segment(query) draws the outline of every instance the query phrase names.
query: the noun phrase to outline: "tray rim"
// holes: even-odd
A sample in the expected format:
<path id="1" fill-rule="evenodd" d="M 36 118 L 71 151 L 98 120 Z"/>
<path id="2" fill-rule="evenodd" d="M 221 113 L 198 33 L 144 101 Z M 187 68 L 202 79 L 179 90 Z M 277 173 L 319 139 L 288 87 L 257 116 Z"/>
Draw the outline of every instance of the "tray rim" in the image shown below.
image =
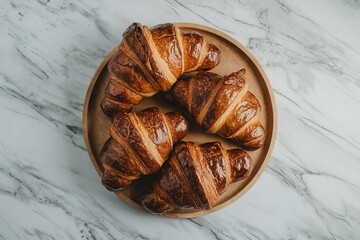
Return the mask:
<path id="1" fill-rule="evenodd" d="M 233 44 L 249 57 L 249 58 L 258 70 L 264 82 L 271 101 L 270 105 L 272 112 L 272 131 L 266 133 L 271 135 L 270 143 L 262 164 L 255 175 L 245 187 L 228 200 L 208 210 L 195 210 L 194 212 L 174 213 L 169 212 L 159 214 L 159 216 L 174 218 L 189 218 L 198 217 L 212 213 L 225 207 L 233 203 L 246 193 L 257 181 L 263 173 L 267 166 L 273 151 L 276 139 L 278 124 L 278 116 L 274 93 L 269 80 L 264 70 L 258 61 L 249 50 L 234 38 L 219 30 L 211 27 L 199 24 L 184 22 L 174 22 L 178 27 L 197 29 L 209 32 L 221 37 Z M 89 141 L 88 124 L 88 110 L 89 104 L 93 90 L 98 78 L 102 72 L 107 63 L 117 50 L 117 45 L 115 48 L 111 50 L 101 63 L 94 74 L 86 92 L 83 108 L 82 121 L 83 136 L 88 154 L 95 169 L 99 176 L 102 177 L 102 172 L 98 165 Z M 135 208 L 144 211 L 146 210 L 144 208 L 121 192 L 113 192 L 124 201 Z"/>

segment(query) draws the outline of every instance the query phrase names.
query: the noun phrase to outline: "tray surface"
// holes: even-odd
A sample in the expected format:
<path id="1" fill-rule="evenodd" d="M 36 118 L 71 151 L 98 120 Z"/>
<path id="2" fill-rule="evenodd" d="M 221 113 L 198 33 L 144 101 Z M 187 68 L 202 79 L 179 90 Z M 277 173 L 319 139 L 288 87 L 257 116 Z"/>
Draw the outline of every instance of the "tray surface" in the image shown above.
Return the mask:
<path id="1" fill-rule="evenodd" d="M 200 33 L 206 38 L 208 42 L 215 44 L 221 51 L 222 56 L 220 64 L 210 71 L 221 75 L 227 75 L 244 67 L 247 69 L 246 76 L 249 86 L 248 90 L 255 94 L 259 101 L 262 107 L 259 119 L 266 130 L 266 139 L 263 147 L 255 151 L 248 151 L 252 158 L 253 162 L 253 168 L 250 176 L 243 180 L 229 185 L 225 193 L 221 195 L 215 207 L 210 210 L 200 210 L 194 209 L 168 212 L 160 215 L 165 216 L 179 218 L 187 218 L 201 216 L 218 210 L 228 205 L 240 197 L 250 188 L 260 176 L 264 170 L 270 157 L 275 142 L 277 123 L 277 116 L 274 96 L 269 82 L 262 68 L 258 62 L 248 50 L 234 39 L 227 35 L 215 29 L 197 24 L 185 23 L 174 23 L 184 31 L 195 31 Z M 102 168 L 99 158 L 100 151 L 104 143 L 109 137 L 109 128 L 111 121 L 102 111 L 100 107 L 101 102 L 104 96 L 104 91 L 109 80 L 109 74 L 106 67 L 108 62 L 116 51 L 115 47 L 105 58 L 97 70 L 91 82 L 86 95 L 83 112 L 83 129 L 86 146 L 93 164 L 100 177 L 102 174 Z M 151 183 L 153 176 L 146 176 L 136 181 L 129 188 L 121 192 L 116 193 L 120 198 L 136 208 L 143 209 L 139 201 L 141 194 Z M 226 149 L 237 147 L 229 141 L 220 138 L 216 136 L 204 133 L 194 121 L 190 118 L 190 132 L 182 141 L 192 141 L 199 144 L 215 141 L 220 141 Z M 149 107 L 157 106 L 165 112 L 174 111 L 184 112 L 184 110 L 178 108 L 170 105 L 163 101 L 159 93 L 154 96 L 145 100 L 133 109 L 134 113 Z"/>

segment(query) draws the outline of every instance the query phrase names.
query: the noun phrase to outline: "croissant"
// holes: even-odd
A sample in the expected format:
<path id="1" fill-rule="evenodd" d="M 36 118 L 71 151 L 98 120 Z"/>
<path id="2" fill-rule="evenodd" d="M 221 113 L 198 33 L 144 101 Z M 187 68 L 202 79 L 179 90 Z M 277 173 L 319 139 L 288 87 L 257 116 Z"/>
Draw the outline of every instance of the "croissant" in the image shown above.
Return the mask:
<path id="1" fill-rule="evenodd" d="M 142 204 L 147 211 L 154 213 L 160 213 L 174 210 L 194 208 L 197 209 L 209 209 L 213 207 L 219 197 L 226 189 L 229 184 L 245 178 L 249 175 L 251 167 L 251 158 L 244 150 L 238 149 L 225 150 L 219 142 L 206 143 L 201 145 L 197 145 L 192 142 L 179 142 L 175 147 L 168 161 L 165 163 L 153 185 L 142 197 Z"/>
<path id="2" fill-rule="evenodd" d="M 121 111 L 127 112 L 131 111 L 132 107 L 140 103 L 144 97 L 149 97 L 154 95 L 160 90 L 165 91 L 169 90 L 179 77 L 185 72 L 200 70 L 209 70 L 217 66 L 220 60 L 220 51 L 215 45 L 207 43 L 203 36 L 195 32 L 181 32 L 180 28 L 173 24 L 168 23 L 156 26 L 150 29 L 138 23 L 134 23 L 123 33 L 123 39 L 118 48 L 118 50 L 108 63 L 108 68 L 110 75 L 110 80 L 105 91 L 105 96 L 102 102 L 102 109 L 104 113 L 110 117 Z"/>
<path id="3" fill-rule="evenodd" d="M 116 115 L 110 128 L 110 137 L 106 142 L 103 147 L 100 154 L 100 160 L 104 169 L 102 179 L 102 183 L 108 190 L 117 191 L 122 190 L 130 185 L 131 182 L 139 178 L 143 175 L 151 174 L 159 170 L 170 153 L 174 144 L 183 138 L 188 133 L 188 121 L 178 112 L 163 113 L 157 108 L 149 108 L 137 113 L 125 113 Z"/>
<path id="4" fill-rule="evenodd" d="M 227 76 L 222 77 L 214 73 L 206 72 L 199 73 L 194 77 L 188 80 L 179 79 L 169 92 L 164 93 L 166 99 L 182 107 L 186 108 L 207 133 L 216 134 L 224 138 L 228 138 L 233 140 L 243 148 L 247 150 L 255 150 L 259 148 L 263 145 L 265 137 L 265 130 L 258 118 L 261 108 L 259 101 L 251 92 L 247 90 L 248 86 L 245 76 L 246 71 L 244 68 Z"/>

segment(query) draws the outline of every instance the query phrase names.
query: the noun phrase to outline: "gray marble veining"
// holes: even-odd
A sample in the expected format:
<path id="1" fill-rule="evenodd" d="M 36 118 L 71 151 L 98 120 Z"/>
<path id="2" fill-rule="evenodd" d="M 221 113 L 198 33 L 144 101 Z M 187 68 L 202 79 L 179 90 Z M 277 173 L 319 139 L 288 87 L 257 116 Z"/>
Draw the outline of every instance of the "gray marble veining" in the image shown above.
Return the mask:
<path id="1" fill-rule="evenodd" d="M 0 239 L 235 239 L 360 239 L 360 2 L 356 0 L 285 1 L 281 0 L 251 1 L 200 1 L 161 0 L 157 1 L 105 1 L 5 0 L 0 3 Z M 279 123 L 277 143 L 268 167 L 256 185 L 244 196 L 229 207 L 205 217 L 190 219 L 165 219 L 138 211 L 125 204 L 103 187 L 89 160 L 83 141 L 81 122 L 83 101 L 90 79 L 103 58 L 118 43 L 125 28 L 135 20 L 150 26 L 165 22 L 194 22 L 218 28 L 235 38 L 250 49 L 263 66 L 274 89 L 278 107 Z"/>

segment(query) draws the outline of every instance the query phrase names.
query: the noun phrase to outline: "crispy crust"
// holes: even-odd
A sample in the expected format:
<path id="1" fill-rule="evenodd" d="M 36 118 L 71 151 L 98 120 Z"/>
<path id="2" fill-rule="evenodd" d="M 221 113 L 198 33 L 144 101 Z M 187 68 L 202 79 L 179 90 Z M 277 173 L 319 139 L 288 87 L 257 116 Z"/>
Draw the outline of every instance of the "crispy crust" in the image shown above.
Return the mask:
<path id="1" fill-rule="evenodd" d="M 191 142 L 180 142 L 175 147 L 170 159 L 159 173 L 158 177 L 155 181 L 153 187 L 148 190 L 143 196 L 142 203 L 145 209 L 153 213 L 160 213 L 177 209 L 187 209 L 191 208 L 202 209 L 209 209 L 214 206 L 219 196 L 225 191 L 227 186 L 232 182 L 238 181 L 248 176 L 251 170 L 251 158 L 246 152 L 240 149 L 234 149 L 226 151 L 219 142 L 208 143 L 201 145 L 197 145 Z"/>
<path id="2" fill-rule="evenodd" d="M 255 95 L 247 90 L 247 84 L 245 76 L 245 69 L 242 69 L 227 76 L 223 77 L 213 73 L 207 72 L 201 72 L 189 80 L 180 79 L 166 95 L 166 99 L 170 99 L 174 103 L 187 109 L 190 114 L 194 117 L 199 125 L 207 132 L 213 134 L 217 134 L 224 138 L 232 139 L 241 147 L 248 150 L 255 150 L 259 148 L 263 145 L 265 138 L 265 130 L 258 119 L 261 108 L 260 104 Z"/>
<path id="3" fill-rule="evenodd" d="M 133 113 L 124 113 L 116 115 L 110 129 L 111 137 L 103 146 L 100 157 L 104 170 L 104 174 L 102 178 L 103 183 L 109 190 L 120 190 L 126 188 L 133 180 L 137 179 L 142 175 L 150 174 L 159 170 L 169 155 L 172 149 L 172 145 L 181 139 L 187 134 L 188 128 L 188 122 L 180 113 L 163 113 L 157 108 L 150 108 L 142 111 L 137 114 Z"/>
<path id="4" fill-rule="evenodd" d="M 206 42 L 206 41 L 199 33 L 184 33 L 176 26 L 172 24 L 166 24 L 158 25 L 150 29 L 138 23 L 134 23 L 123 33 L 123 39 L 118 48 L 118 52 L 113 56 L 108 65 L 108 69 L 110 73 L 109 82 L 102 106 L 102 110 L 107 116 L 112 117 L 121 112 L 130 112 L 133 106 L 141 102 L 143 98 L 152 96 L 160 90 L 164 91 L 168 91 L 182 73 L 190 71 L 210 69 L 214 68 L 220 61 L 220 50 L 215 46 Z"/>

